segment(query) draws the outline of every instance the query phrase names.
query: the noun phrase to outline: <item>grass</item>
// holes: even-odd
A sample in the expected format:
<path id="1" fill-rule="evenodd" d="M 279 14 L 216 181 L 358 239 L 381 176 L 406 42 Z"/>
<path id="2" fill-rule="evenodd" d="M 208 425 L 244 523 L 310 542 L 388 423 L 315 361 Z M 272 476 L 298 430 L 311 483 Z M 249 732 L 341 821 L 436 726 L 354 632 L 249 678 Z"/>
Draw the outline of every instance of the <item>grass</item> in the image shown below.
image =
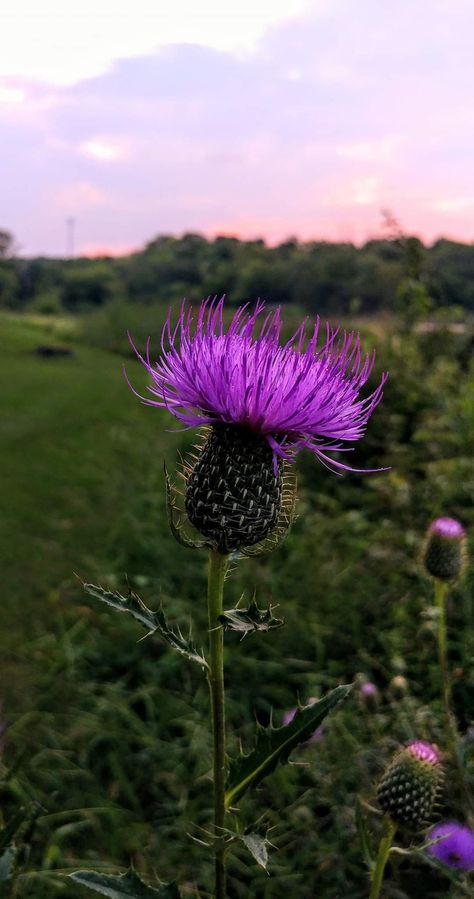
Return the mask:
<path id="1" fill-rule="evenodd" d="M 159 413 L 146 413 L 130 392 L 125 382 L 118 357 L 81 345 L 74 346 L 75 357 L 42 358 L 35 355 L 35 348 L 51 336 L 40 322 L 9 317 L 0 319 L 0 339 L 4 348 L 0 360 L 0 376 L 3 383 L 0 452 L 0 468 L 5 473 L 2 490 L 3 510 L 0 520 L 0 542 L 2 546 L 3 615 L 9 627 L 30 631 L 35 624 L 31 600 L 44 603 L 46 597 L 53 601 L 59 589 L 72 583 L 73 570 L 86 574 L 91 565 L 96 571 L 109 556 L 109 548 L 130 496 L 156 480 L 169 438 L 163 428 Z M 133 361 L 128 361 L 133 377 L 140 385 L 141 373 Z M 43 607 L 37 616 L 42 627 L 47 616 Z"/>
<path id="2" fill-rule="evenodd" d="M 169 617 L 185 626 L 192 616 L 198 645 L 205 641 L 205 555 L 178 548 L 169 534 L 165 511 L 163 458 L 173 471 L 178 452 L 185 452 L 193 439 L 189 432 L 169 433 L 175 427 L 166 414 L 141 406 L 124 382 L 120 353 L 89 345 L 82 321 L 7 315 L 0 317 L 2 400 L 0 455 L 3 507 L 0 522 L 2 597 L 0 623 L 3 699 L 9 724 L 7 754 L 20 769 L 23 795 L 37 796 L 47 809 L 33 855 L 40 874 L 24 881 L 20 899 L 83 896 L 83 890 L 48 879 L 50 871 L 106 862 L 118 870 L 133 860 L 140 870 L 170 879 L 177 870 L 182 882 L 207 881 L 201 853 L 184 835 L 192 823 L 209 823 L 207 700 L 205 680 L 154 640 L 137 643 L 141 629 L 86 599 L 73 573 L 126 591 L 126 574 L 152 608 L 162 594 Z M 271 880 L 238 856 L 231 866 L 230 896 L 280 899 L 290 892 L 299 899 L 365 896 L 366 876 L 360 861 L 354 822 L 356 792 L 371 800 L 374 780 L 397 742 L 416 737 L 443 741 L 429 583 L 419 576 L 417 558 L 424 528 L 435 514 L 456 514 L 467 527 L 473 522 L 472 380 L 457 336 L 395 337 L 379 347 L 379 356 L 391 373 L 383 403 L 356 455 L 361 466 L 393 465 L 390 474 L 336 479 L 304 454 L 299 462 L 299 519 L 278 553 L 236 567 L 226 587 L 228 607 L 256 585 L 259 602 L 277 602 L 287 625 L 279 631 L 239 643 L 235 635 L 226 635 L 228 721 L 247 746 L 256 721 L 280 720 L 285 709 L 361 672 L 378 684 L 383 702 L 375 715 L 349 704 L 334 718 L 323 741 L 295 757 L 305 764 L 279 769 L 241 811 L 243 827 L 268 807 L 279 851 L 274 855 Z M 457 671 L 453 697 L 463 733 L 468 730 L 474 693 L 473 636 L 466 624 L 472 617 L 472 577 L 453 592 L 449 605 L 450 661 Z M 448 895 L 445 882 L 419 862 L 404 862 L 396 874 L 397 895 L 406 898 L 417 883 L 430 898 Z M 39 343 L 67 341 L 75 357 L 42 359 L 34 352 Z M 409 694 L 395 703 L 388 684 L 401 671 L 409 678 Z M 139 390 L 144 384 L 142 369 L 128 356 L 126 367 Z M 462 815 L 462 798 L 455 793 L 448 803 L 451 815 Z"/>

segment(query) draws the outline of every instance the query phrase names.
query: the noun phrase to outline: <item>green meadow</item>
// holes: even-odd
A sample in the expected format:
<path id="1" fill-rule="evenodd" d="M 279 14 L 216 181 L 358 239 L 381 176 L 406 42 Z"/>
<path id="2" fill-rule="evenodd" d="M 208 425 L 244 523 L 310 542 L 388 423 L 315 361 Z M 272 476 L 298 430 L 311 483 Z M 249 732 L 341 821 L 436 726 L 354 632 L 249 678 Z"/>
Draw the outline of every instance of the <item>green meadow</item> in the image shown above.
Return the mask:
<path id="1" fill-rule="evenodd" d="M 210 745 L 206 722 L 206 679 L 153 637 L 142 641 L 143 631 L 127 617 L 98 606 L 83 592 L 81 581 L 100 583 L 124 594 L 134 589 L 152 609 L 162 603 L 168 616 L 201 646 L 206 643 L 205 554 L 176 545 L 167 524 L 163 464 L 172 472 L 196 439 L 163 412 L 141 405 L 126 385 L 122 365 L 139 391 L 145 388 L 144 372 L 103 318 L 2 314 L 0 320 L 2 403 L 0 453 L 2 480 L 0 526 L 2 747 L 1 816 L 6 822 L 16 809 L 37 802 L 37 822 L 15 897 L 80 899 L 86 892 L 65 876 L 80 866 L 122 872 L 132 862 L 144 877 L 178 878 L 186 896 L 209 896 L 210 868 L 199 844 L 211 819 Z M 390 373 L 384 397 L 353 457 L 358 468 L 389 467 L 387 472 L 336 477 L 304 453 L 298 461 L 298 517 L 285 543 L 273 554 L 235 564 L 228 586 L 227 603 L 234 606 L 242 594 L 277 606 L 285 627 L 244 639 L 228 633 L 227 687 L 231 754 L 250 744 L 255 723 L 280 722 L 285 711 L 343 682 L 357 682 L 352 698 L 329 720 L 321 741 L 302 747 L 242 804 L 240 825 L 244 831 L 265 809 L 272 844 L 268 876 L 242 848 L 230 861 L 229 896 L 274 899 L 290 895 L 303 899 L 358 899 L 368 893 L 356 826 L 357 797 L 373 805 L 375 783 L 398 743 L 417 737 L 444 745 L 432 588 L 418 564 L 425 530 L 434 516 L 456 516 L 471 533 L 474 520 L 474 379 L 471 332 L 439 321 L 431 329 L 406 330 L 389 317 L 360 322 L 366 346 L 377 345 L 376 379 L 384 369 Z M 453 677 L 453 701 L 461 736 L 467 781 L 474 790 L 474 698 L 473 565 L 450 594 L 448 609 L 449 659 Z M 388 896 L 401 899 L 469 896 L 458 874 L 439 870 L 421 852 L 397 857 L 390 871 Z M 463 820 L 466 798 L 451 771 L 442 814 Z M 380 698 L 374 707 L 365 706 L 356 686 L 364 680 L 375 682 Z M 43 358 L 36 350 L 43 344 L 68 346 L 74 355 Z M 396 678 L 405 678 L 403 691 L 394 688 Z M 162 311 L 156 311 L 156 339 Z"/>

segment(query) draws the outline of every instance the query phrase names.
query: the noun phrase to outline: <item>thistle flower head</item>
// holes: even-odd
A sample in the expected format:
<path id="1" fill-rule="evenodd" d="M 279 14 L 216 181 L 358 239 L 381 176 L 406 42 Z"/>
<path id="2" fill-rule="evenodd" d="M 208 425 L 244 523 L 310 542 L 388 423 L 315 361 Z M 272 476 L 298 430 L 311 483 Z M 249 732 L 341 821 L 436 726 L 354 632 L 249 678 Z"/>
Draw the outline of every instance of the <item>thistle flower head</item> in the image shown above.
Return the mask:
<path id="1" fill-rule="evenodd" d="M 194 325 L 192 309 L 183 304 L 176 327 L 172 328 L 169 316 L 162 333 L 162 357 L 153 365 L 147 350 L 146 358 L 136 353 L 153 380 L 148 389 L 151 396 L 142 399 L 149 405 L 164 407 L 186 426 L 213 425 L 236 425 L 266 439 L 276 457 L 291 460 L 305 446 L 331 467 L 356 470 L 327 456 L 328 451 L 342 451 L 345 444 L 357 441 L 363 436 L 368 420 L 381 398 L 385 375 L 373 393 L 363 399 L 358 396 L 370 377 L 375 356 L 362 356 L 359 337 L 343 333 L 326 325 L 326 341 L 318 348 L 319 318 L 307 339 L 305 320 L 290 340 L 280 346 L 282 323 L 279 309 L 261 317 L 265 305 L 259 301 L 251 312 L 246 305 L 236 310 L 228 329 L 224 330 L 223 313 L 224 300 L 202 302 Z M 260 328 L 254 335 L 259 320 Z"/>
<path id="2" fill-rule="evenodd" d="M 414 830 L 419 830 L 429 822 L 440 788 L 443 774 L 440 755 L 436 747 L 429 743 L 417 740 L 408 744 L 397 753 L 383 775 L 378 787 L 377 796 L 380 806 L 396 823 Z"/>
<path id="3" fill-rule="evenodd" d="M 165 408 L 186 427 L 210 426 L 207 442 L 189 475 L 186 494 L 186 511 L 190 522 L 222 553 L 260 543 L 276 527 L 283 499 L 283 462 L 293 462 L 300 449 L 307 448 L 333 471 L 359 471 L 327 454 L 354 449 L 348 445 L 362 438 L 369 418 L 382 397 L 385 374 L 374 391 L 362 399 L 360 393 L 369 379 L 375 356 L 362 356 L 359 338 L 326 326 L 325 342 L 318 347 L 319 318 L 306 337 L 306 320 L 287 343 L 280 344 L 282 324 L 279 309 L 262 316 L 265 304 L 258 302 L 252 311 L 246 305 L 238 309 L 225 330 L 222 300 L 203 301 L 194 320 L 192 308 L 183 305 L 175 328 L 169 316 L 162 333 L 162 355 L 154 365 L 151 360 L 148 345 L 145 357 L 135 350 L 151 379 L 146 397 L 140 397 L 148 405 Z"/>
<path id="4" fill-rule="evenodd" d="M 426 570 L 432 577 L 444 581 L 456 580 L 461 573 L 465 548 L 465 541 L 466 535 L 463 526 L 455 519 L 447 517 L 441 517 L 434 520 L 428 530 L 424 550 L 423 559 Z"/>
<path id="5" fill-rule="evenodd" d="M 449 867 L 469 871 L 474 870 L 474 832 L 470 827 L 462 825 L 455 821 L 441 822 L 429 831 L 428 836 L 430 840 L 440 840 L 427 848 L 428 852 L 436 859 Z"/>

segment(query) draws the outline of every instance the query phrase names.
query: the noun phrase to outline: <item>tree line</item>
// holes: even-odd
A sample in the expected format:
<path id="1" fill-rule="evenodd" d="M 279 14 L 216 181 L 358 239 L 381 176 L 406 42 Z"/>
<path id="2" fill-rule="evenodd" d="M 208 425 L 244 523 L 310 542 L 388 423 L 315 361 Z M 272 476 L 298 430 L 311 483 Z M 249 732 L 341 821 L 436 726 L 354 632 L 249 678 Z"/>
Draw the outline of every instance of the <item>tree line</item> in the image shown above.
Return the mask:
<path id="1" fill-rule="evenodd" d="M 262 240 L 245 241 L 222 235 L 210 240 L 194 232 L 179 237 L 160 235 L 150 242 L 140 251 L 120 258 L 76 259 L 22 258 L 16 255 L 14 238 L 7 230 L 0 230 L 0 307 L 19 311 L 28 309 L 46 313 L 88 311 L 119 299 L 143 304 L 168 303 L 183 299 L 199 300 L 206 296 L 227 294 L 229 302 L 237 304 L 258 297 L 276 303 L 296 303 L 312 313 L 369 314 L 380 311 L 397 309 L 409 320 L 441 306 L 456 306 L 474 313 L 474 245 L 441 239 L 426 247 L 418 238 L 399 235 L 386 239 L 372 239 L 359 248 L 352 244 L 316 241 L 302 242 L 291 238 L 272 248 Z"/>

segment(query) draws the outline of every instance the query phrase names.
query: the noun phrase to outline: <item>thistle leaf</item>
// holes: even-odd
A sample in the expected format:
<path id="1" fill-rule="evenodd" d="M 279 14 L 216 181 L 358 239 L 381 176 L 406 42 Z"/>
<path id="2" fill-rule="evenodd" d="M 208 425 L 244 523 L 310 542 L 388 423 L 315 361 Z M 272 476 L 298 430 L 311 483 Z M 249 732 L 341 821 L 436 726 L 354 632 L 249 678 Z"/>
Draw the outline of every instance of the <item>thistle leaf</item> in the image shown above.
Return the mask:
<path id="1" fill-rule="evenodd" d="M 253 599 L 247 609 L 232 609 L 224 612 L 219 618 L 225 629 L 240 632 L 244 638 L 247 634 L 259 631 L 266 632 L 270 630 L 282 627 L 285 624 L 284 619 L 278 619 L 273 616 L 273 607 L 269 606 L 262 610 L 258 608 L 256 601 Z"/>
<path id="2" fill-rule="evenodd" d="M 129 869 L 124 875 L 109 875 L 91 871 L 79 871 L 69 875 L 71 879 L 110 899 L 181 899 L 176 884 L 163 885 L 157 890 L 146 885 L 133 869 Z"/>
<path id="3" fill-rule="evenodd" d="M 329 712 L 345 699 L 352 689 L 352 685 L 343 685 L 337 687 L 319 701 L 298 710 L 290 723 L 280 728 L 267 727 L 258 727 L 255 746 L 252 752 L 247 755 L 242 755 L 231 763 L 229 773 L 229 785 L 226 795 L 226 808 L 230 807 L 250 788 L 254 787 L 280 764 L 287 762 L 291 752 L 298 744 L 307 740 L 322 722 Z"/>
<path id="4" fill-rule="evenodd" d="M 268 862 L 268 852 L 267 848 L 268 844 L 268 840 L 264 837 L 257 833 L 249 833 L 241 836 L 242 841 L 259 866 L 266 870 Z"/>
<path id="5" fill-rule="evenodd" d="M 0 857 L 0 884 L 7 883 L 12 881 L 15 870 L 15 864 L 17 853 L 17 847 L 13 844 L 6 848 L 6 849 Z M 3 890 L 0 885 L 0 896 L 3 896 Z"/>
<path id="6" fill-rule="evenodd" d="M 208 667 L 207 661 L 189 640 L 185 639 L 179 630 L 173 630 L 167 623 L 164 613 L 161 608 L 155 612 L 149 610 L 140 598 L 133 593 L 127 598 L 118 593 L 107 591 L 100 587 L 91 584 L 83 583 L 84 589 L 91 595 L 117 610 L 128 613 L 148 630 L 149 634 L 159 633 L 164 640 L 176 651 L 188 659 L 206 668 Z"/>

